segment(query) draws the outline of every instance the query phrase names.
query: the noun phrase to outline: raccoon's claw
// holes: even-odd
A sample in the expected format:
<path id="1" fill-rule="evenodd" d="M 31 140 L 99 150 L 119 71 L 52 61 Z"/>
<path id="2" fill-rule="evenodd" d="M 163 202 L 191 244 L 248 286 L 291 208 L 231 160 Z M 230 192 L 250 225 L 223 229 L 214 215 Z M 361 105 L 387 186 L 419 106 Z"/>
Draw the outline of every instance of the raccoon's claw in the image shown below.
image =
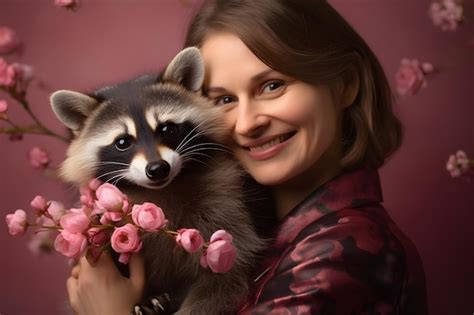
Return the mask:
<path id="1" fill-rule="evenodd" d="M 158 314 L 160 315 L 169 314 L 173 314 L 175 310 L 172 309 L 171 305 L 172 305 L 170 296 L 166 293 L 149 299 L 148 303 L 139 305 L 135 305 L 133 310 L 132 315 L 154 315 Z"/>

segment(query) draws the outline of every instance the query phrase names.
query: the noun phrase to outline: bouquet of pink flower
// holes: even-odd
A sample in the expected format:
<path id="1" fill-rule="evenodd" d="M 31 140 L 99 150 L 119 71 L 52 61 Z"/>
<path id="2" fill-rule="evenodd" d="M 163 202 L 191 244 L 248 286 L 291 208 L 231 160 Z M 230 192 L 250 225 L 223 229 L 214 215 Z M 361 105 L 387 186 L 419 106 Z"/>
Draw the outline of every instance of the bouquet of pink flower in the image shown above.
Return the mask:
<path id="1" fill-rule="evenodd" d="M 54 248 L 59 252 L 72 259 L 77 259 L 85 255 L 94 261 L 99 258 L 103 250 L 110 249 L 119 254 L 119 262 L 127 264 L 131 254 L 138 252 L 142 249 L 142 236 L 146 233 L 164 233 L 176 240 L 176 244 L 189 253 L 201 252 L 201 265 L 205 268 L 209 267 L 213 272 L 222 273 L 231 269 L 236 259 L 236 251 L 232 243 L 232 236 L 224 230 L 217 230 L 206 244 L 199 230 L 183 228 L 176 231 L 166 229 L 168 221 L 165 217 L 163 210 L 153 203 L 131 204 L 128 197 L 120 191 L 117 187 L 107 183 L 103 184 L 97 180 L 92 180 L 88 186 L 80 188 L 81 198 L 81 208 L 66 209 L 59 201 L 47 201 L 43 196 L 36 196 L 31 203 L 31 207 L 36 211 L 36 223 L 30 223 L 24 210 L 19 209 L 5 217 L 11 235 L 23 235 L 29 227 L 37 227 L 36 234 L 53 230 L 58 232 L 54 242 Z"/>

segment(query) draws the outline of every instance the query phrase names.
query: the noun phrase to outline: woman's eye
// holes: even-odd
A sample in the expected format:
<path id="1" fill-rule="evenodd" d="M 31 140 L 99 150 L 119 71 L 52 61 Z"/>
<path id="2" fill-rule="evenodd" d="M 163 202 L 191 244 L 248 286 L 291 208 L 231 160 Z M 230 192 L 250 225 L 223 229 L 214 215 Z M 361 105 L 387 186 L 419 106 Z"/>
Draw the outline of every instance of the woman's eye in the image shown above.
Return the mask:
<path id="1" fill-rule="evenodd" d="M 223 105 L 231 103 L 235 101 L 235 99 L 233 97 L 229 96 L 224 96 L 216 98 L 215 99 L 215 104 L 218 105 Z"/>
<path id="2" fill-rule="evenodd" d="M 159 130 L 160 134 L 164 136 L 169 136 L 177 134 L 179 130 L 178 129 L 178 125 L 177 125 L 173 123 L 167 123 L 159 127 Z"/>
<path id="3" fill-rule="evenodd" d="M 133 143 L 133 139 L 132 137 L 127 135 L 128 136 L 123 136 L 119 138 L 115 141 L 115 147 L 120 151 L 125 151 L 131 147 Z"/>
<path id="4" fill-rule="evenodd" d="M 276 90 L 277 90 L 283 86 L 284 86 L 284 82 L 278 81 L 272 81 L 267 83 L 263 86 L 262 93 L 272 92 Z"/>

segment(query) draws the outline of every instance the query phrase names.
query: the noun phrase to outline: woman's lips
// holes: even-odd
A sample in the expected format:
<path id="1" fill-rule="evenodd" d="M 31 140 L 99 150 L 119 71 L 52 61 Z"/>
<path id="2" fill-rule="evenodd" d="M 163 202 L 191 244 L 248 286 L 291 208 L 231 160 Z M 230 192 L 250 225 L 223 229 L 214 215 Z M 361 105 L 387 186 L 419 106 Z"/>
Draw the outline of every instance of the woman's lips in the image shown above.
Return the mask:
<path id="1" fill-rule="evenodd" d="M 294 136 L 296 132 L 292 132 L 284 134 L 278 136 L 274 136 L 257 140 L 257 141 L 247 144 L 247 146 L 243 146 L 248 150 L 248 153 L 251 158 L 255 160 L 264 160 L 272 157 L 279 153 L 289 142 L 289 140 Z"/>

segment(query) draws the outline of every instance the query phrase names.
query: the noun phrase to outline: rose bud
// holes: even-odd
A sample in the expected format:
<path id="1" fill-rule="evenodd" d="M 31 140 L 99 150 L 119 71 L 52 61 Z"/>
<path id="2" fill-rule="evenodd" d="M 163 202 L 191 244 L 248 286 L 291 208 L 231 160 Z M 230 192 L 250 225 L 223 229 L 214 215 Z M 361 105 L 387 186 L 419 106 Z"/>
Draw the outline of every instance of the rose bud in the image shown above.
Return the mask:
<path id="1" fill-rule="evenodd" d="M 9 229 L 9 233 L 12 235 L 23 235 L 25 232 L 28 225 L 26 212 L 22 209 L 18 209 L 12 214 L 10 214 L 6 215 L 6 225 L 7 223 Z"/>
<path id="2" fill-rule="evenodd" d="M 62 216 L 66 214 L 66 210 L 62 203 L 55 201 L 51 201 L 48 207 L 47 206 L 47 211 L 54 221 L 58 221 L 60 220 Z"/>
<path id="3" fill-rule="evenodd" d="M 207 249 L 205 257 L 207 264 L 211 270 L 217 273 L 224 273 L 230 270 L 235 263 L 236 255 L 236 251 L 234 247 L 230 242 L 224 240 L 220 240 L 210 244 Z"/>
<path id="4" fill-rule="evenodd" d="M 47 202 L 45 198 L 43 196 L 37 195 L 30 203 L 30 205 L 33 209 L 41 212 L 47 208 Z"/>
<path id="5" fill-rule="evenodd" d="M 114 250 L 118 253 L 127 253 L 138 252 L 141 248 L 142 242 L 138 233 L 138 229 L 132 224 L 129 223 L 121 227 L 116 228 L 113 233 L 111 237 L 111 245 Z"/>
<path id="6" fill-rule="evenodd" d="M 210 243 L 212 243 L 219 240 L 224 240 L 231 243 L 233 238 L 231 237 L 233 236 L 224 230 L 219 230 L 215 232 L 214 232 L 211 237 L 210 239 Z"/>
<path id="7" fill-rule="evenodd" d="M 108 211 L 115 212 L 128 212 L 128 202 L 127 198 L 118 188 L 111 184 L 105 183 L 97 188 L 96 193 L 95 191 L 97 200 L 96 202 L 98 206 Z"/>
<path id="8" fill-rule="evenodd" d="M 64 215 L 60 218 L 60 224 L 63 229 L 71 233 L 81 233 L 85 231 L 89 226 L 90 222 L 89 218 L 85 213 L 77 211 L 72 211 L 74 209 L 70 209 L 72 210 L 68 213 Z"/>
<path id="9" fill-rule="evenodd" d="M 155 231 L 160 229 L 166 225 L 168 221 L 165 218 L 165 216 L 161 208 L 152 203 L 146 202 L 141 205 L 134 205 L 132 208 L 132 219 L 136 225 L 147 231 Z"/>
<path id="10" fill-rule="evenodd" d="M 107 230 L 99 228 L 90 228 L 91 229 L 88 229 L 86 235 L 87 233 L 88 242 L 93 245 L 98 246 L 103 245 L 107 243 L 109 239 L 109 234 Z"/>
<path id="11" fill-rule="evenodd" d="M 60 234 L 58 234 L 55 240 L 54 245 L 55 249 L 59 252 L 68 257 L 73 258 L 79 258 L 84 254 L 87 249 L 87 241 L 86 237 L 82 234 L 78 233 L 71 233 L 63 229 Z"/>
<path id="12" fill-rule="evenodd" d="M 187 252 L 192 253 L 193 253 L 199 250 L 204 244 L 204 240 L 199 231 L 194 229 L 180 229 L 176 238 L 176 240 L 177 244 L 183 247 Z"/>

